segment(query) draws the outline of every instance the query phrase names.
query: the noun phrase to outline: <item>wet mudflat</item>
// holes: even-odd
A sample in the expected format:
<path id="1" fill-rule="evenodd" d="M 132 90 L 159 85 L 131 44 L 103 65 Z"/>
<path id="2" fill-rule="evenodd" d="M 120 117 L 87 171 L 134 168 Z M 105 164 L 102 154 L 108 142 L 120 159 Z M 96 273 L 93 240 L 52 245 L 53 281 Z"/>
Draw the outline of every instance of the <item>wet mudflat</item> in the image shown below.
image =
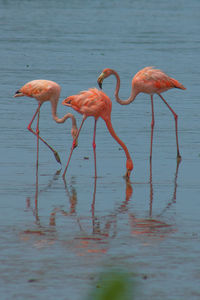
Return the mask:
<path id="1" fill-rule="evenodd" d="M 199 11 L 200 5 L 198 0 L 169 2 L 153 1 L 85 1 L 83 5 L 82 1 L 1 1 L 0 18 L 0 54 L 1 66 L 0 79 L 1 91 L 0 204 L 1 213 L 0 258 L 0 299 L 86 299 L 100 272 L 114 267 L 128 271 L 137 284 L 137 299 L 199 299 L 200 259 L 200 205 L 199 199 L 200 185 L 199 172 L 200 168 L 199 55 Z M 135 165 L 128 184 L 123 177 L 126 171 L 124 153 L 110 136 L 103 121 L 99 120 L 97 124 L 97 166 L 98 178 L 94 180 L 94 168 L 92 144 L 94 118 L 86 120 L 64 182 L 62 175 L 70 150 L 72 141 L 70 131 L 71 123 L 57 124 L 52 120 L 50 103 L 45 103 L 41 110 L 40 133 L 60 154 L 62 166 L 58 164 L 45 146 L 40 143 L 38 171 L 36 167 L 36 138 L 26 130 L 38 103 L 32 98 L 12 98 L 17 89 L 30 80 L 43 78 L 56 81 L 62 86 L 61 99 L 91 87 L 97 87 L 96 79 L 106 66 L 117 70 L 121 77 L 120 96 L 125 99 L 129 98 L 132 77 L 140 68 L 154 65 L 186 85 L 187 91 L 172 90 L 162 94 L 178 115 L 179 139 L 182 161 L 178 165 L 176 159 L 176 146 L 173 116 L 155 95 L 155 121 L 152 165 L 149 161 L 151 112 L 149 95 L 140 94 L 130 106 L 121 106 L 114 101 L 115 78 L 111 77 L 104 81 L 104 90 L 113 101 L 112 122 L 117 134 L 126 143 Z M 70 110 L 60 104 L 57 115 L 62 116 Z M 79 126 L 82 117 L 74 112 Z"/>

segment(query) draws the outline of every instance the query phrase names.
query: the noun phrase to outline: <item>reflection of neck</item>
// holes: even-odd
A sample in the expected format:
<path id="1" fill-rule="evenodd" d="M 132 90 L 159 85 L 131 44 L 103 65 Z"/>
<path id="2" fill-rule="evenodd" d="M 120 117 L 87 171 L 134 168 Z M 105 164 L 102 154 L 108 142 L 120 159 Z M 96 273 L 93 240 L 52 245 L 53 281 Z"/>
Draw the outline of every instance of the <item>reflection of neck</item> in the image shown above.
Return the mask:
<path id="1" fill-rule="evenodd" d="M 131 184 L 128 178 L 126 181 L 126 197 L 125 201 L 128 202 L 130 199 L 132 195 L 133 191 Z"/>
<path id="2" fill-rule="evenodd" d="M 134 88 L 133 84 L 132 86 L 131 93 L 130 97 L 126 100 L 121 100 L 119 97 L 120 82 L 120 78 L 117 72 L 113 70 L 112 69 L 112 74 L 116 77 L 117 83 L 116 82 L 115 97 L 117 102 L 122 105 L 126 105 L 130 104 L 134 100 L 138 93 Z"/>
<path id="3" fill-rule="evenodd" d="M 177 185 L 177 179 L 178 175 L 179 165 L 181 161 L 182 160 L 178 160 L 177 158 L 177 163 L 175 175 L 174 182 L 174 188 L 173 199 L 174 203 L 176 201 L 176 197 Z"/>

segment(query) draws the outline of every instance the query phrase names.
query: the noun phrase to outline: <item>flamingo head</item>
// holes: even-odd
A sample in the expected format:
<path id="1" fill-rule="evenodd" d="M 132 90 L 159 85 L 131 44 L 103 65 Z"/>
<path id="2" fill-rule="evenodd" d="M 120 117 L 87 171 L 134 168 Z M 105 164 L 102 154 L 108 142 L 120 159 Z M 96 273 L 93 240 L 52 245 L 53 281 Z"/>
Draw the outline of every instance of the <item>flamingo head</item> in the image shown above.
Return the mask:
<path id="1" fill-rule="evenodd" d="M 71 132 L 71 133 L 73 140 L 74 147 L 75 149 L 78 145 L 78 139 L 76 139 L 77 133 L 78 133 L 78 129 L 76 127 L 72 127 Z"/>
<path id="2" fill-rule="evenodd" d="M 129 179 L 131 172 L 133 169 L 133 163 L 131 159 L 127 159 L 126 166 L 127 171 L 126 172 L 126 176 L 125 174 L 126 179 Z"/>
<path id="3" fill-rule="evenodd" d="M 100 89 L 102 89 L 102 86 L 103 80 L 113 74 L 113 70 L 108 68 L 107 68 L 105 69 L 104 69 L 100 75 L 97 80 L 98 86 L 99 84 Z"/>

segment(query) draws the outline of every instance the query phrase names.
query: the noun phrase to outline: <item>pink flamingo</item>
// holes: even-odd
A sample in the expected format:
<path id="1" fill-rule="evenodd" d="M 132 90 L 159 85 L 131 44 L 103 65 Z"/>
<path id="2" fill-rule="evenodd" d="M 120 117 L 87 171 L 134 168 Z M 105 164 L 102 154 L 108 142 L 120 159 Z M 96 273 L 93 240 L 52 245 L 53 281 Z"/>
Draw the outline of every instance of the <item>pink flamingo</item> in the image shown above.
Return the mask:
<path id="1" fill-rule="evenodd" d="M 96 124 L 99 117 L 101 117 L 105 122 L 107 126 L 108 130 L 113 138 L 120 144 L 124 151 L 127 159 L 126 166 L 127 171 L 126 172 L 126 178 L 129 178 L 131 172 L 133 168 L 133 163 L 127 148 L 126 146 L 119 138 L 116 134 L 112 126 L 111 119 L 112 103 L 109 97 L 103 92 L 95 88 L 93 88 L 86 91 L 83 91 L 76 95 L 71 96 L 63 100 L 62 104 L 71 107 L 78 112 L 83 115 L 83 118 L 75 140 L 73 141 L 71 150 L 66 167 L 63 174 L 63 178 L 65 175 L 67 170 L 75 144 L 81 130 L 83 124 L 87 117 L 93 116 L 95 120 L 94 126 L 93 141 L 94 162 L 95 170 L 95 178 L 97 177 L 96 162 L 96 146 L 95 142 L 96 130 Z"/>
<path id="2" fill-rule="evenodd" d="M 58 154 L 39 134 L 39 123 L 40 109 L 42 104 L 47 101 L 51 101 L 52 115 L 53 119 L 58 123 L 64 123 L 70 117 L 72 121 L 72 127 L 71 132 L 73 139 L 75 139 L 77 132 L 76 118 L 70 112 L 60 119 L 57 116 L 57 106 L 59 99 L 61 88 L 57 83 L 52 81 L 46 80 L 34 80 L 27 83 L 22 87 L 15 93 L 14 97 L 28 96 L 34 98 L 38 101 L 38 105 L 37 109 L 32 118 L 27 128 L 31 132 L 47 146 L 54 154 L 55 158 L 57 162 L 61 163 L 60 158 Z M 37 120 L 36 131 L 31 128 L 31 126 L 36 116 L 38 116 Z M 38 156 L 38 146 L 37 148 L 37 158 Z"/>
<path id="3" fill-rule="evenodd" d="M 115 97 L 117 102 L 122 105 L 127 105 L 134 101 L 137 95 L 142 92 L 150 95 L 151 97 L 152 120 L 151 125 L 151 138 L 150 157 L 150 161 L 152 157 L 153 130 L 154 126 L 154 116 L 153 95 L 156 94 L 160 96 L 160 97 L 167 106 L 174 116 L 175 122 L 176 141 L 177 147 L 177 159 L 181 161 L 181 156 L 179 151 L 178 136 L 178 126 L 177 122 L 178 120 L 178 116 L 173 110 L 162 96 L 161 93 L 173 88 L 178 88 L 183 90 L 187 89 L 183 85 L 176 80 L 170 77 L 160 70 L 152 67 L 146 67 L 138 72 L 132 79 L 132 86 L 131 93 L 130 97 L 126 100 L 122 100 L 119 98 L 120 80 L 118 73 L 114 70 L 108 68 L 104 69 L 98 78 L 97 81 L 101 89 L 103 80 L 111 75 L 115 75 L 117 82 L 115 92 Z"/>

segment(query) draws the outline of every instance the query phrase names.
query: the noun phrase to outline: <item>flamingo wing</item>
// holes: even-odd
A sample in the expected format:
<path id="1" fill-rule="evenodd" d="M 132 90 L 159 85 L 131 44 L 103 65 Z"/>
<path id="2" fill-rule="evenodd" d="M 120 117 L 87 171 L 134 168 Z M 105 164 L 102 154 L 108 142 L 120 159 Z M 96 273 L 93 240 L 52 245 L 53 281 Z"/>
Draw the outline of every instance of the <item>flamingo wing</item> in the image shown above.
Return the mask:
<path id="1" fill-rule="evenodd" d="M 93 116 L 97 119 L 100 115 L 102 116 L 103 111 L 107 108 L 107 104 L 111 102 L 108 96 L 104 93 L 95 88 L 88 89 L 90 90 L 80 92 L 79 94 L 70 96 L 67 98 L 63 100 L 62 104 L 71 107 L 78 112 L 87 116 Z"/>
<path id="2" fill-rule="evenodd" d="M 56 87 L 57 90 L 60 91 L 60 86 L 56 83 L 52 81 L 48 80 L 34 80 L 27 83 L 21 88 L 16 92 L 15 97 L 26 96 L 34 98 L 40 101 L 45 101 L 49 100 L 52 94 L 54 88 Z"/>
<path id="3" fill-rule="evenodd" d="M 176 80 L 170 77 L 161 70 L 160 69 L 156 69 L 153 67 L 147 67 L 141 70 L 135 75 L 134 80 L 141 85 L 144 90 L 144 92 L 151 93 L 161 93 L 168 90 L 168 89 L 175 88 L 185 89 L 185 87 L 180 83 Z"/>

